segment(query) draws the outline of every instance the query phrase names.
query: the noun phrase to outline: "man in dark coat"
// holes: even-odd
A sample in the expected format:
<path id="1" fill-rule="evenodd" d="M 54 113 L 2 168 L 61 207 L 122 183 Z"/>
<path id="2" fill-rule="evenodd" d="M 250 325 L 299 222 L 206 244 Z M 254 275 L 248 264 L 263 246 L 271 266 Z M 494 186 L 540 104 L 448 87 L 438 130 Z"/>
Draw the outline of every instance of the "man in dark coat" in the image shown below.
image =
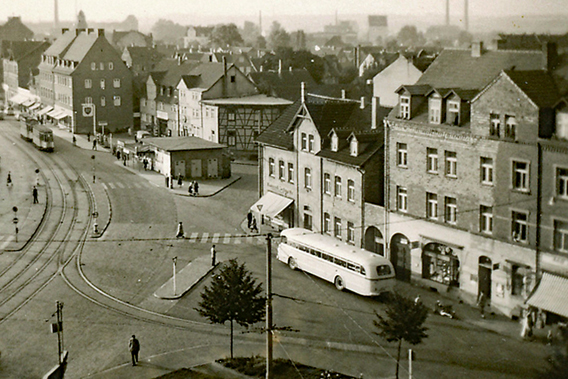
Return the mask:
<path id="1" fill-rule="evenodd" d="M 129 350 L 131 354 L 132 358 L 132 365 L 135 366 L 138 362 L 138 356 L 140 349 L 140 344 L 138 340 L 136 339 L 135 335 L 132 335 L 131 339 L 129 341 Z"/>

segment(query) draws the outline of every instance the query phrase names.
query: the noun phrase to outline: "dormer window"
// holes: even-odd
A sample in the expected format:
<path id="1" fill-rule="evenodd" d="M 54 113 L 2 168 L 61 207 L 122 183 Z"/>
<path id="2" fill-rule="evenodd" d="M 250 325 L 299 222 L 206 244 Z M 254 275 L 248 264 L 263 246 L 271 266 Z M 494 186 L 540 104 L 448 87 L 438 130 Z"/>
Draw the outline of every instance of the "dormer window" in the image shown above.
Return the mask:
<path id="1" fill-rule="evenodd" d="M 515 116 L 505 115 L 505 137 L 509 139 L 515 140 L 516 136 L 516 127 L 517 125 Z"/>
<path id="2" fill-rule="evenodd" d="M 400 96 L 400 117 L 403 119 L 410 119 L 410 96 Z"/>
<path id="3" fill-rule="evenodd" d="M 501 126 L 500 118 L 499 114 L 492 114 L 494 113 L 490 114 L 490 136 L 499 137 L 500 135 L 500 124 Z"/>
<path id="4" fill-rule="evenodd" d="M 311 133 L 308 137 L 308 151 L 310 152 L 314 152 L 315 148 L 315 139 L 314 135 L 311 135 Z"/>
<path id="5" fill-rule="evenodd" d="M 448 107 L 447 123 L 451 125 L 460 125 L 460 116 L 459 118 L 460 110 L 460 102 L 455 100 L 451 101 L 448 101 L 447 107 Z"/>
<path id="6" fill-rule="evenodd" d="M 434 95 L 429 99 L 429 122 L 435 124 L 440 124 L 441 122 L 442 99 L 437 95 L 438 96 Z"/>
<path id="7" fill-rule="evenodd" d="M 356 138 L 352 138 L 350 142 L 350 155 L 356 157 L 358 154 L 358 142 Z"/>
<path id="8" fill-rule="evenodd" d="M 338 136 L 334 133 L 331 138 L 331 149 L 333 152 L 337 152 L 338 150 Z"/>

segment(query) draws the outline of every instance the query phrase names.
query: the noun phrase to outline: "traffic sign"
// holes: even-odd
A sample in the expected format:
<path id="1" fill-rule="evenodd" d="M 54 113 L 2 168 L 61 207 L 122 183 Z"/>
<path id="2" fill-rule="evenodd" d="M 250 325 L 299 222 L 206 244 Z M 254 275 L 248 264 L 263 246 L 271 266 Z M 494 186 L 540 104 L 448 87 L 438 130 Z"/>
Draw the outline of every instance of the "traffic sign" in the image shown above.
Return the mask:
<path id="1" fill-rule="evenodd" d="M 18 223 L 19 219 L 16 217 L 13 218 L 13 223 L 16 224 Z"/>

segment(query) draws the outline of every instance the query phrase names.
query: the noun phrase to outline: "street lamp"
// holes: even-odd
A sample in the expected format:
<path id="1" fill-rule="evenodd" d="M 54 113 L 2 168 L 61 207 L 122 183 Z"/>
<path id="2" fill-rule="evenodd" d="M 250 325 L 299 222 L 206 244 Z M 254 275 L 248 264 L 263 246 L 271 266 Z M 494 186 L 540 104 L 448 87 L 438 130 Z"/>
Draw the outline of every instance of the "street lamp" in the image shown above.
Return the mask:
<path id="1" fill-rule="evenodd" d="M 91 158 L 93 163 L 92 166 L 93 178 L 93 182 L 94 184 L 96 179 L 95 170 L 95 155 L 94 156 L 93 154 Z"/>
<path id="2" fill-rule="evenodd" d="M 172 258 L 173 264 L 173 291 L 174 297 L 176 294 L 176 270 L 177 256 Z"/>
<path id="3" fill-rule="evenodd" d="M 14 214 L 13 222 L 15 226 L 15 242 L 18 242 L 18 233 L 19 231 L 17 226 L 19 219 L 18 221 L 17 213 L 18 209 L 17 206 L 12 207 Z"/>
<path id="4" fill-rule="evenodd" d="M 37 167 L 35 171 L 36 175 L 36 186 L 39 186 L 39 177 L 40 169 L 38 168 Z"/>

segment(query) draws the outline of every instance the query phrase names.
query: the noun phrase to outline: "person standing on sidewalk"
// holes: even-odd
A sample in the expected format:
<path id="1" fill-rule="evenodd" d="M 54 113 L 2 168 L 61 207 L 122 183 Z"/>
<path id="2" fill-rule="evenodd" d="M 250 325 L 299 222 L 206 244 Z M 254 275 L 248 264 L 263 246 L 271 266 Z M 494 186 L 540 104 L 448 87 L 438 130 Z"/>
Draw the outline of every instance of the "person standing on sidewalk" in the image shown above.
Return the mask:
<path id="1" fill-rule="evenodd" d="M 7 186 L 10 187 L 12 186 L 12 182 L 11 173 L 9 170 L 7 177 Z"/>
<path id="2" fill-rule="evenodd" d="M 93 140 L 92 150 L 97 150 L 97 141 L 95 137 Z"/>
<path id="3" fill-rule="evenodd" d="M 132 335 L 131 339 L 129 341 L 129 350 L 131 354 L 132 360 L 132 366 L 136 366 L 138 362 L 138 356 L 140 349 L 140 344 L 138 340 L 135 336 L 136 335 Z"/>
<path id="4" fill-rule="evenodd" d="M 215 245 L 212 245 L 211 252 L 211 265 L 214 267 L 216 264 L 216 252 Z"/>
<path id="5" fill-rule="evenodd" d="M 477 305 L 478 305 L 480 312 L 481 318 L 485 318 L 485 314 L 484 313 L 487 301 L 485 294 L 482 290 L 479 294 Z"/>
<path id="6" fill-rule="evenodd" d="M 179 174 L 178 179 L 178 186 L 181 187 L 183 186 L 183 179 L 181 174 Z"/>
<path id="7" fill-rule="evenodd" d="M 193 188 L 194 194 L 195 196 L 199 195 L 199 185 L 197 181 L 195 179 L 193 183 Z"/>
<path id="8" fill-rule="evenodd" d="M 39 203 L 38 198 L 38 190 L 36 186 L 33 186 L 32 194 L 33 196 L 33 204 L 35 204 Z"/>
<path id="9" fill-rule="evenodd" d="M 251 229 L 251 227 L 253 216 L 252 212 L 249 208 L 249 210 L 247 214 L 247 220 L 248 224 L 247 224 L 249 229 Z"/>

